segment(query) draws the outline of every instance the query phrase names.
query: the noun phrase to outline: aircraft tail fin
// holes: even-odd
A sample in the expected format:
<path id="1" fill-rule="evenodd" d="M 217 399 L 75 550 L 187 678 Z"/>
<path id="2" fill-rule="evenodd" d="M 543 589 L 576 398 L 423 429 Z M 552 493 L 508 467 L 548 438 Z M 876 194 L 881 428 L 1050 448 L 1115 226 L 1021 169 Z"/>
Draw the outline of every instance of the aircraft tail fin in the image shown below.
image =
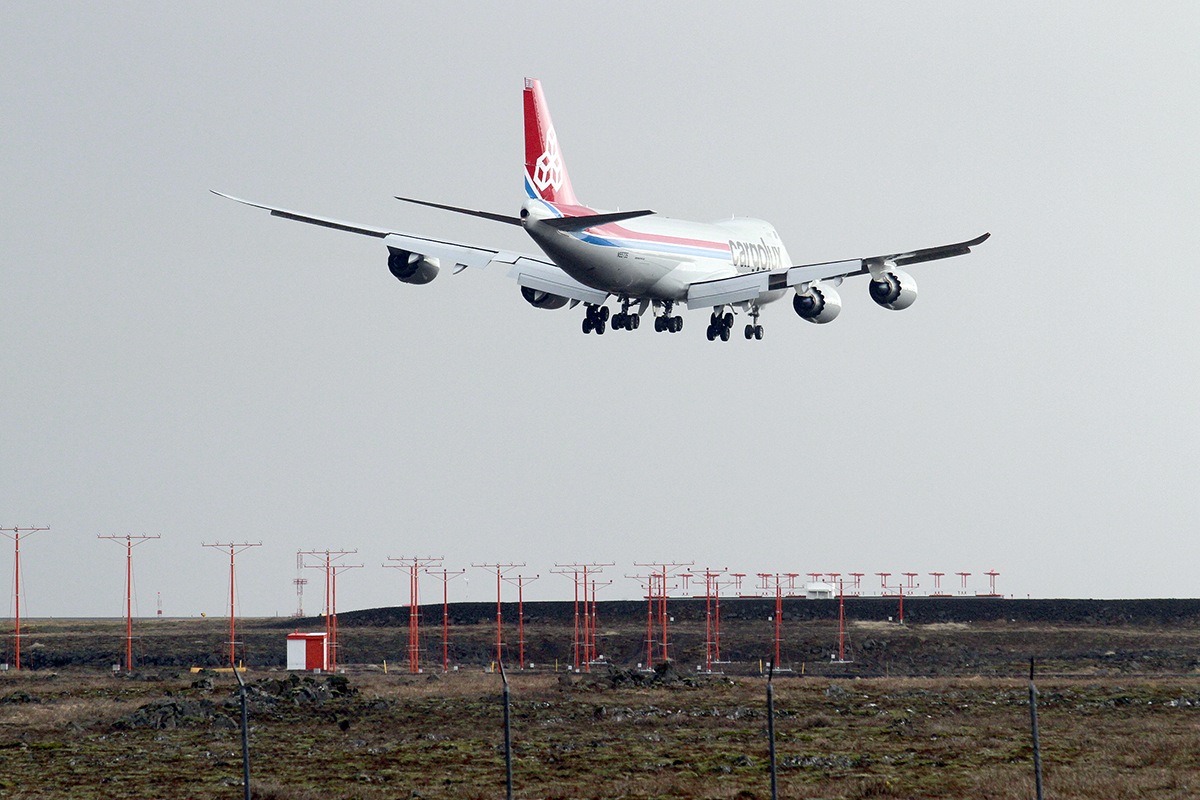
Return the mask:
<path id="1" fill-rule="evenodd" d="M 577 203 L 559 146 L 540 82 L 536 79 L 526 78 L 524 94 L 525 158 L 525 185 L 528 196 L 558 204 L 577 205 Z"/>

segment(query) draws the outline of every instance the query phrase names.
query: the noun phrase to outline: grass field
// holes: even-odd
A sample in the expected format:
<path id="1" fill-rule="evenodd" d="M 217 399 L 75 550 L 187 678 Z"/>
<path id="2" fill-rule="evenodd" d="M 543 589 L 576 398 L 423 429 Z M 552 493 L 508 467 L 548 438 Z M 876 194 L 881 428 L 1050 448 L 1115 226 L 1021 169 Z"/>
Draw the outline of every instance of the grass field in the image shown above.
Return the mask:
<path id="1" fill-rule="evenodd" d="M 899 625 L 861 620 L 850 626 L 856 664 L 831 665 L 827 656 L 837 630 L 824 621 L 789 625 L 786 646 L 796 670 L 775 679 L 781 798 L 1031 798 L 1034 792 L 1026 671 L 1030 654 L 1039 657 L 1041 739 L 1047 798 L 1183 798 L 1200 794 L 1200 631 L 1189 625 L 1063 625 L 1011 622 Z M 220 663 L 229 629 L 220 620 L 168 620 L 140 625 L 136 645 L 143 664 L 133 675 L 108 669 L 124 652 L 121 621 L 29 621 L 22 656 L 42 668 L 0 673 L 0 798 L 71 797 L 242 797 L 237 684 L 229 674 L 188 672 L 187 663 Z M 483 623 L 454 630 L 460 669 L 447 675 L 396 673 L 406 632 L 381 625 L 343 628 L 345 675 L 295 677 L 277 667 L 287 620 L 248 620 L 238 630 L 248 652 L 254 797 L 264 798 L 497 798 L 505 796 L 500 676 L 487 672 L 495 628 Z M 769 798 L 766 684 L 748 655 L 769 653 L 770 628 L 752 620 L 729 622 L 730 650 L 745 660 L 727 666 L 728 675 L 697 675 L 694 664 L 703 657 L 703 621 L 678 624 L 673 631 L 682 667 L 655 681 L 630 668 L 645 631 L 613 620 L 600 631 L 605 651 L 623 655 L 622 665 L 583 675 L 543 670 L 510 672 L 517 798 Z M 570 657 L 570 628 L 545 623 L 526 626 L 527 643 L 543 665 Z M 383 674 L 382 657 L 392 660 L 391 674 Z"/>
<path id="2" fill-rule="evenodd" d="M 439 678 L 350 673 L 344 683 L 318 678 L 287 680 L 287 673 L 250 674 L 252 779 L 256 798 L 495 798 L 505 794 L 499 675 L 462 671 Z M 528 798 L 769 798 L 764 679 L 704 677 L 649 686 L 614 685 L 608 678 L 519 673 L 511 676 L 516 796 Z M 776 680 L 777 740 L 782 798 L 1029 798 L 1033 792 L 1027 684 L 1008 679 L 827 679 L 790 677 Z M 230 675 L 178 675 L 136 680 L 93 672 L 8 672 L 0 682 L 0 797 L 241 797 L 241 761 L 236 684 Z M 1200 694 L 1192 680 L 1058 679 L 1042 683 L 1039 707 L 1047 796 L 1058 798 L 1190 797 L 1200 791 Z"/>

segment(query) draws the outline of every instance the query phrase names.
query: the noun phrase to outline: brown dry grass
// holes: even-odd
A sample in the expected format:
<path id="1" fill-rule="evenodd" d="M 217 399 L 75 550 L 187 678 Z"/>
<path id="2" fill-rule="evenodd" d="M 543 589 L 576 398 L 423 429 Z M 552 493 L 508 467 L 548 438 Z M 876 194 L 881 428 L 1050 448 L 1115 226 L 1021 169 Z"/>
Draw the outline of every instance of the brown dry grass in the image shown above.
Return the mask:
<path id="1" fill-rule="evenodd" d="M 830 679 L 793 677 L 776 681 L 777 734 L 781 796 L 800 798 L 1027 798 L 1033 795 L 1027 683 L 1009 679 Z M 562 686 L 555 675 L 516 673 L 511 679 L 517 794 L 526 798 L 706 798 L 729 800 L 769 796 L 763 680 L 715 680 L 692 686 L 614 689 L 601 681 Z M 251 716 L 256 797 L 295 800 L 314 798 L 493 798 L 503 794 L 500 676 L 465 671 L 439 679 L 366 673 L 351 676 L 359 694 L 312 705 L 258 701 Z M 41 702 L 0 703 L 0 754 L 7 766 L 0 783 L 1 797 L 232 797 L 241 791 L 238 731 L 203 721 L 168 730 L 123 729 L 113 723 L 143 704 L 166 697 L 221 704 L 232 695 L 233 680 L 221 675 L 214 691 L 192 686 L 193 675 L 151 683 L 80 673 L 49 678 L 30 675 L 0 677 L 0 699 L 22 690 Z M 1047 795 L 1064 800 L 1135 797 L 1184 798 L 1200 789 L 1200 682 L 1188 678 L 1054 680 L 1041 682 L 1040 711 Z"/>

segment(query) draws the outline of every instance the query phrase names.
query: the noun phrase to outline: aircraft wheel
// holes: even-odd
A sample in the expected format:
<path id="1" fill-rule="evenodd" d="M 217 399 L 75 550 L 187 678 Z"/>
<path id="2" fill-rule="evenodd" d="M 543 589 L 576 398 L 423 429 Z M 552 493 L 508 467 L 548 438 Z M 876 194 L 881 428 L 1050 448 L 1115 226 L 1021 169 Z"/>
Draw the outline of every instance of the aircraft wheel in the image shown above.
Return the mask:
<path id="1" fill-rule="evenodd" d="M 674 332 L 678 332 L 682 331 L 684 321 L 682 316 L 675 316 L 674 319 Z"/>
<path id="2" fill-rule="evenodd" d="M 601 322 L 606 322 L 609 320 L 610 312 L 608 306 L 602 306 L 599 310 L 599 317 Z"/>
<path id="3" fill-rule="evenodd" d="M 734 318 L 732 312 L 727 312 L 724 317 L 724 323 L 726 327 L 731 329 L 734 323 Z"/>
<path id="4" fill-rule="evenodd" d="M 720 332 L 720 336 L 722 341 L 726 342 L 730 339 L 731 331 L 730 327 L 723 327 Z"/>
<path id="5" fill-rule="evenodd" d="M 762 340 L 764 333 L 763 325 L 756 325 L 754 331 L 754 336 L 756 340 Z"/>
<path id="6" fill-rule="evenodd" d="M 754 326 L 750 324 L 747 324 L 744 331 L 746 340 L 749 340 L 753 338 L 755 334 Z"/>
<path id="7" fill-rule="evenodd" d="M 606 321 L 602 318 L 597 320 L 595 324 L 595 329 L 597 334 L 604 334 L 606 326 Z"/>
<path id="8" fill-rule="evenodd" d="M 663 332 L 662 318 L 660 317 L 655 317 L 654 326 L 656 332 Z"/>
<path id="9" fill-rule="evenodd" d="M 637 330 L 640 325 L 640 316 L 635 314 L 631 316 L 630 322 L 632 323 L 632 330 Z"/>
<path id="10" fill-rule="evenodd" d="M 582 330 L 585 335 L 591 333 L 592 327 L 592 321 L 589 315 L 583 320 L 582 325 Z"/>
<path id="11" fill-rule="evenodd" d="M 716 338 L 716 333 L 714 325 L 710 324 L 707 329 L 706 334 L 708 340 L 712 341 Z"/>

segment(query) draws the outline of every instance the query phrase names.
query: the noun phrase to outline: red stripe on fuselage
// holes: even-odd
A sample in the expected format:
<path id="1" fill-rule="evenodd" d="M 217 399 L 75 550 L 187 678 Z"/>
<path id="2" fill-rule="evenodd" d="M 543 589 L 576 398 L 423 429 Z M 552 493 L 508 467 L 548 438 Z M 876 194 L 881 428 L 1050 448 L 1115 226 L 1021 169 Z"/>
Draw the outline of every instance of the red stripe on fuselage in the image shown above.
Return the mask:
<path id="1" fill-rule="evenodd" d="M 705 248 L 720 251 L 726 254 L 730 252 L 728 239 L 720 241 L 693 239 L 630 230 L 619 223 L 612 223 L 587 229 L 596 235 L 608 238 L 617 238 L 671 245 Z M 602 213 L 584 206 L 553 203 L 548 203 L 565 217 L 585 216 Z"/>

